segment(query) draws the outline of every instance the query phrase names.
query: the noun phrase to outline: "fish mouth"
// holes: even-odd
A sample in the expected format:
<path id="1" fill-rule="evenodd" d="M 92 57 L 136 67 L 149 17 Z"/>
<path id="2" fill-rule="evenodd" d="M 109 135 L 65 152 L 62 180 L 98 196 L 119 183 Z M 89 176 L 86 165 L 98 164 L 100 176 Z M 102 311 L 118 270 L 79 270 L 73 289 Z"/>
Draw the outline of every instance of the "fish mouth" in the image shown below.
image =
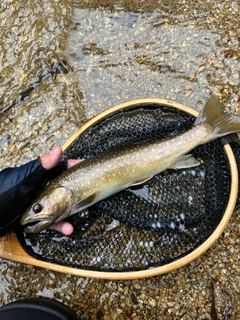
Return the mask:
<path id="1" fill-rule="evenodd" d="M 41 220 L 39 221 L 34 221 L 30 222 L 30 221 L 22 223 L 22 225 L 26 225 L 24 229 L 24 232 L 27 233 L 38 233 L 48 228 L 52 225 L 52 222 L 48 220 Z"/>

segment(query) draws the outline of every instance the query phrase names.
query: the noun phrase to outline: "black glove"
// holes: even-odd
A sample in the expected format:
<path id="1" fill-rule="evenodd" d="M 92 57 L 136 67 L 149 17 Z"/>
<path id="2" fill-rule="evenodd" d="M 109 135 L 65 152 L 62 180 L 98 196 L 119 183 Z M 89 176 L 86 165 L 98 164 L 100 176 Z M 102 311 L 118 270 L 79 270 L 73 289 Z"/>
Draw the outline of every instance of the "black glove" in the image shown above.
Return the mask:
<path id="1" fill-rule="evenodd" d="M 41 164 L 39 157 L 37 159 L 19 167 L 13 168 L 7 168 L 0 172 L 0 237 L 1 237 L 15 230 L 19 223 L 20 217 L 23 213 L 34 200 L 38 194 L 46 184 L 49 181 L 67 169 L 67 164 L 61 161 L 55 168 L 48 170 L 44 169 Z"/>

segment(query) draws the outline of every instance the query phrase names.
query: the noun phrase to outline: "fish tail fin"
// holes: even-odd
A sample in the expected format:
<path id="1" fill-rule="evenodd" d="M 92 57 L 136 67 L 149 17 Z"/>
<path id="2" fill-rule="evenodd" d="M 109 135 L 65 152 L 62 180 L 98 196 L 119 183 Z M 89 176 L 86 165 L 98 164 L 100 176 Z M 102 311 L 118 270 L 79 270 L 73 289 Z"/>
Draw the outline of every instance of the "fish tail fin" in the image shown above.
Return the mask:
<path id="1" fill-rule="evenodd" d="M 223 106 L 217 98 L 216 96 L 211 96 L 211 97 L 206 104 L 206 105 L 200 113 L 195 122 L 195 125 L 202 123 L 208 123 L 213 129 L 211 136 L 212 140 L 226 135 L 231 133 L 235 133 L 240 132 L 240 116 L 238 116 L 231 114 L 224 113 Z"/>

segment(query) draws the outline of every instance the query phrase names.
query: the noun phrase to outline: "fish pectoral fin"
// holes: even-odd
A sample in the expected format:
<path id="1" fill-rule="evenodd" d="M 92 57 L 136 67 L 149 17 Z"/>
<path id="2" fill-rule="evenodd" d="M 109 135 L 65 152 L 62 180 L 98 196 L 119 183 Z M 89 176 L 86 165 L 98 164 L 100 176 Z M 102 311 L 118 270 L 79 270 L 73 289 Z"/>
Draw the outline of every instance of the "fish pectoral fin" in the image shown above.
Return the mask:
<path id="1" fill-rule="evenodd" d="M 82 199 L 78 202 L 74 203 L 73 207 L 73 211 L 76 212 L 84 209 L 90 206 L 95 203 L 97 198 L 99 194 L 99 192 L 96 192 L 92 194 L 83 199 Z"/>
<path id="2" fill-rule="evenodd" d="M 195 167 L 199 165 L 200 165 L 200 161 L 199 161 L 192 156 L 192 154 L 186 154 L 188 155 L 184 155 L 179 158 L 178 159 L 176 163 L 172 164 L 169 168 L 170 169 L 181 169 Z"/>
<path id="3" fill-rule="evenodd" d="M 140 185 L 146 182 L 152 178 L 154 176 L 151 176 L 144 179 L 141 179 L 137 181 L 136 181 L 132 184 L 131 185 L 131 186 L 135 186 Z"/>

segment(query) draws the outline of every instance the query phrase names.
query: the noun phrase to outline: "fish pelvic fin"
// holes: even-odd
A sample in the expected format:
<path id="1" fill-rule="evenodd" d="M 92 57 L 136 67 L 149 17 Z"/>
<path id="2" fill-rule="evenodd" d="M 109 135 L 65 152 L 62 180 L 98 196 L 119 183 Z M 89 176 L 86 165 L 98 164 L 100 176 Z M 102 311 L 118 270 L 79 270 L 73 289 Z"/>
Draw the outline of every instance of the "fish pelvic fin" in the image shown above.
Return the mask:
<path id="1" fill-rule="evenodd" d="M 213 130 L 210 139 L 211 140 L 227 135 L 231 133 L 235 133 L 240 132 L 240 117 L 232 114 L 224 113 L 223 106 L 217 98 L 218 97 L 212 95 L 206 104 L 195 121 L 194 125 L 197 125 L 203 123 L 209 124 Z"/>

